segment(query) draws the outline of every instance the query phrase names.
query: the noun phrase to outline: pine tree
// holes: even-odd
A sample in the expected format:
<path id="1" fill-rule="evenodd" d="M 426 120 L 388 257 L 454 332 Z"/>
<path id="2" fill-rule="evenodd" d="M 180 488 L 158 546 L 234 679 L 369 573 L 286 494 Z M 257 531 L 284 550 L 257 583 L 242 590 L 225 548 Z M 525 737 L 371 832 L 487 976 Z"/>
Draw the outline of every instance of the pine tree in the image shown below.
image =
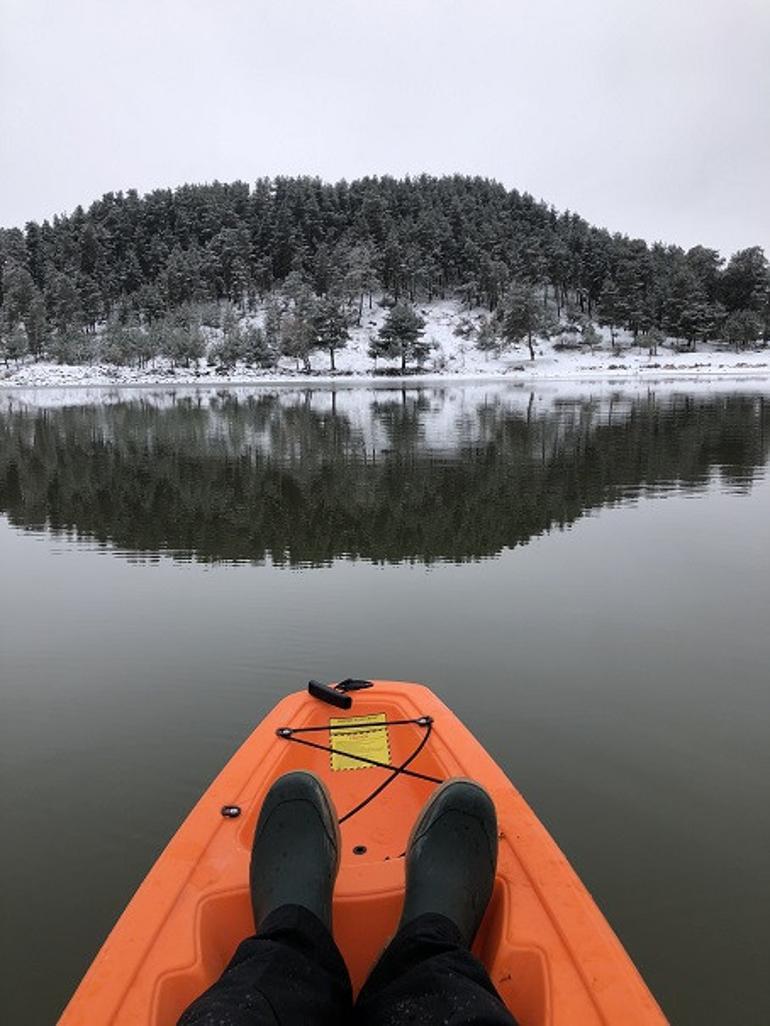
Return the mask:
<path id="1" fill-rule="evenodd" d="M 271 297 L 268 301 L 265 306 L 263 322 L 263 329 L 267 346 L 275 352 L 278 352 L 280 348 L 281 324 L 283 315 L 280 306 L 275 297 Z"/>
<path id="2" fill-rule="evenodd" d="M 622 323 L 622 305 L 617 286 L 612 278 L 607 278 L 601 290 L 598 301 L 598 324 L 609 327 L 613 352 L 616 352 L 616 330 Z"/>
<path id="3" fill-rule="evenodd" d="M 4 318 L 11 329 L 26 318 L 37 292 L 33 278 L 27 268 L 17 263 L 9 262 L 4 269 L 2 275 L 2 307 Z"/>
<path id="4" fill-rule="evenodd" d="M 318 347 L 318 341 L 313 320 L 302 308 L 295 308 L 283 317 L 281 324 L 279 349 L 281 354 L 302 363 L 303 368 L 306 373 L 310 373 L 312 369 L 310 358 L 312 354 Z"/>
<path id="5" fill-rule="evenodd" d="M 594 324 L 589 321 L 583 325 L 581 336 L 583 344 L 589 346 L 592 353 L 596 347 L 601 346 L 602 339 Z"/>
<path id="6" fill-rule="evenodd" d="M 406 370 L 407 362 L 414 361 L 421 363 L 427 356 L 432 346 L 422 338 L 426 322 L 412 307 L 402 303 L 396 303 L 390 310 L 379 333 L 371 342 L 369 352 L 373 358 L 383 357 L 391 359 L 400 358 L 402 371 Z"/>
<path id="7" fill-rule="evenodd" d="M 726 318 L 723 329 L 724 339 L 734 345 L 737 352 L 757 341 L 760 336 L 762 329 L 760 318 L 753 310 L 740 310 L 732 313 Z"/>
<path id="8" fill-rule="evenodd" d="M 246 363 L 258 367 L 269 367 L 275 364 L 275 352 L 267 343 L 265 332 L 260 326 L 248 325 L 243 330 L 243 358 Z"/>
<path id="9" fill-rule="evenodd" d="M 534 343 L 534 335 L 546 333 L 546 321 L 543 307 L 533 286 L 517 282 L 511 285 L 505 294 L 501 310 L 501 335 L 507 345 L 515 345 L 526 339 L 531 361 L 535 360 Z"/>
<path id="10" fill-rule="evenodd" d="M 350 338 L 346 317 L 337 302 L 332 298 L 328 297 L 319 301 L 316 307 L 314 318 L 314 325 L 318 347 L 329 352 L 331 370 L 335 372 L 335 353 L 346 346 Z"/>
<path id="11" fill-rule="evenodd" d="M 36 286 L 24 320 L 24 326 L 28 338 L 29 350 L 32 356 L 39 357 L 45 349 L 49 335 L 49 328 L 44 299 L 38 288 Z"/>
<path id="12" fill-rule="evenodd" d="M 173 366 L 183 362 L 188 368 L 191 362 L 196 362 L 204 355 L 205 347 L 205 341 L 197 318 L 189 307 L 183 307 L 171 315 L 160 325 L 162 353 L 171 360 Z"/>
<path id="13" fill-rule="evenodd" d="M 11 359 L 17 363 L 29 353 L 29 340 L 23 322 L 4 330 L 0 329 L 0 353 L 6 365 L 6 367 Z"/>

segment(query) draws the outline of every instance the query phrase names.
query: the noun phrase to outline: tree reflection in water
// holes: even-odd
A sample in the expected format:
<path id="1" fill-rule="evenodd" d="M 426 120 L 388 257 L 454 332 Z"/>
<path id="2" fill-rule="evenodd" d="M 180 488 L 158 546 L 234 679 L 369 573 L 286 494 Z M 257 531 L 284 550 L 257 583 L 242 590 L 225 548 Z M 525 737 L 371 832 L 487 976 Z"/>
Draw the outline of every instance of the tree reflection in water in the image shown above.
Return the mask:
<path id="1" fill-rule="evenodd" d="M 41 408 L 7 396 L 0 408 L 0 508 L 15 526 L 89 538 L 144 557 L 163 552 L 204 561 L 265 561 L 289 565 L 323 565 L 340 556 L 385 562 L 481 559 L 522 544 L 546 531 L 571 524 L 589 510 L 672 489 L 705 490 L 716 472 L 731 489 L 747 489 L 768 459 L 767 399 L 759 395 L 623 395 L 553 399 L 503 386 L 423 389 L 342 390 L 125 394 L 100 403 Z"/>

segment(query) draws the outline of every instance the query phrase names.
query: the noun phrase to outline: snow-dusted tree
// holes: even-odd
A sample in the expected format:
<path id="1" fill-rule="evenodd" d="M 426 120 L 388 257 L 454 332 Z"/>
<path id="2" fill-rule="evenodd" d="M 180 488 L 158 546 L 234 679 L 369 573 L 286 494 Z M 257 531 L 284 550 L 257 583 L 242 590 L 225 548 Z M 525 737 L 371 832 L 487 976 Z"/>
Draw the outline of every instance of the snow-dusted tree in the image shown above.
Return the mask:
<path id="1" fill-rule="evenodd" d="M 343 311 L 335 300 L 329 297 L 325 297 L 317 302 L 314 318 L 314 324 L 318 347 L 329 352 L 331 369 L 336 371 L 335 362 L 335 352 L 345 347 L 350 339 L 347 320 Z"/>
<path id="2" fill-rule="evenodd" d="M 266 345 L 277 353 L 280 347 L 281 324 L 283 313 L 277 299 L 272 295 L 265 305 L 263 324 Z"/>
<path id="3" fill-rule="evenodd" d="M 226 371 L 231 370 L 237 362 L 243 359 L 245 349 L 243 337 L 240 327 L 236 324 L 224 333 L 222 337 L 211 348 L 209 354 L 209 362 Z"/>
<path id="4" fill-rule="evenodd" d="M 761 247 L 751 247 L 735 253 L 724 270 L 720 284 L 721 297 L 728 310 L 738 312 L 745 310 L 760 311 L 770 283 L 768 261 Z"/>
<path id="5" fill-rule="evenodd" d="M 617 286 L 612 279 L 607 278 L 601 290 L 598 302 L 598 320 L 601 325 L 609 327 L 613 352 L 617 350 L 616 341 L 616 330 L 623 322 L 623 306 Z"/>
<path id="6" fill-rule="evenodd" d="M 86 333 L 80 326 L 73 325 L 55 330 L 46 346 L 49 358 L 61 364 L 85 364 L 93 362 L 97 354 L 97 336 Z"/>
<path id="7" fill-rule="evenodd" d="M 61 333 L 65 333 L 69 327 L 81 324 L 80 300 L 78 293 L 71 279 L 65 274 L 54 271 L 46 287 L 46 303 L 52 323 Z"/>
<path id="8" fill-rule="evenodd" d="M 261 327 L 250 324 L 243 327 L 242 331 L 243 343 L 243 359 L 247 364 L 262 367 L 268 367 L 275 364 L 275 352 L 267 343 L 265 332 Z"/>
<path id="9" fill-rule="evenodd" d="M 303 310 L 296 308 L 283 316 L 281 324 L 280 337 L 280 351 L 282 355 L 289 357 L 302 364 L 304 370 L 307 374 L 312 370 L 310 358 L 314 350 L 318 348 L 318 341 L 312 317 L 306 315 Z"/>
<path id="10" fill-rule="evenodd" d="M 30 353 L 36 357 L 44 350 L 49 336 L 49 329 L 43 297 L 39 290 L 35 288 L 24 322 L 25 329 L 28 337 Z"/>
<path id="11" fill-rule="evenodd" d="M 500 312 L 501 332 L 504 342 L 509 345 L 514 345 L 526 340 L 531 361 L 535 359 L 534 344 L 535 335 L 546 334 L 547 328 L 543 305 L 533 286 L 516 281 L 506 291 Z"/>
<path id="12" fill-rule="evenodd" d="M 375 266 L 375 254 L 373 246 L 369 243 L 360 243 L 350 248 L 344 255 L 344 275 L 342 285 L 343 292 L 348 296 L 351 302 L 357 301 L 357 316 L 356 323 L 360 324 L 363 311 L 365 297 L 368 293 L 369 306 L 371 310 L 373 293 L 378 287 L 379 283 Z"/>
<path id="13" fill-rule="evenodd" d="M 723 329 L 723 333 L 726 340 L 735 346 L 737 352 L 754 343 L 761 335 L 762 327 L 759 316 L 751 310 L 740 310 L 731 314 L 726 318 Z"/>
<path id="14" fill-rule="evenodd" d="M 382 327 L 370 343 L 369 354 L 374 358 L 382 357 L 391 359 L 400 357 L 402 370 L 406 370 L 407 362 L 415 361 L 419 364 L 425 359 L 432 345 L 423 338 L 426 322 L 412 307 L 402 303 L 396 303 L 390 310 Z"/>
<path id="15" fill-rule="evenodd" d="M 107 323 L 97 343 L 100 358 L 106 362 L 118 365 L 141 364 L 155 354 L 155 342 L 135 317 L 123 321 L 114 315 Z"/>
<path id="16" fill-rule="evenodd" d="M 0 355 L 7 367 L 11 360 L 17 362 L 25 357 L 29 351 L 29 341 L 23 325 L 19 324 L 10 327 L 0 319 Z"/>
<path id="17" fill-rule="evenodd" d="M 197 318 L 189 307 L 182 307 L 164 320 L 162 327 L 162 351 L 175 365 L 182 362 L 187 366 L 193 361 L 197 361 L 203 356 L 205 348 L 205 340 Z"/>
<path id="18" fill-rule="evenodd" d="M 653 327 L 638 336 L 638 343 L 641 348 L 647 348 L 649 357 L 657 356 L 658 348 L 662 345 L 665 340 L 665 335 L 659 328 Z"/>
<path id="19" fill-rule="evenodd" d="M 587 321 L 582 328 L 582 340 L 583 344 L 588 346 L 592 352 L 595 348 L 600 346 L 602 341 L 601 335 L 591 321 Z"/>
<path id="20" fill-rule="evenodd" d="M 121 322 L 117 317 L 113 317 L 108 322 L 101 333 L 98 344 L 100 359 L 107 363 L 121 366 L 129 364 L 132 359 L 131 335 L 126 325 Z"/>
<path id="21" fill-rule="evenodd" d="M 0 296 L 2 296 L 2 309 L 6 324 L 10 330 L 26 318 L 37 290 L 33 279 L 26 267 L 14 262 L 8 262 L 3 271 L 0 286 Z"/>

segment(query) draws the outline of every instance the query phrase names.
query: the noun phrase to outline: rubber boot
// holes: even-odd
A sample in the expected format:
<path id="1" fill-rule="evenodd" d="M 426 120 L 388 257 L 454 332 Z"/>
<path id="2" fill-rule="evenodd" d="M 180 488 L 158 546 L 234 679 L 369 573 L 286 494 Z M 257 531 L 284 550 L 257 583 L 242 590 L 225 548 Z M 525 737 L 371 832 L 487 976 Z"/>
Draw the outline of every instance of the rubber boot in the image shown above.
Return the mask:
<path id="1" fill-rule="evenodd" d="M 489 794 L 476 782 L 458 778 L 446 782 L 435 791 L 420 814 L 409 839 L 406 855 L 406 887 L 401 927 L 423 913 L 437 913 L 445 916 L 457 925 L 468 947 L 472 944 L 492 894 L 497 858 L 498 843 L 496 810 Z"/>
<path id="2" fill-rule="evenodd" d="M 327 788 L 314 773 L 296 770 L 278 778 L 267 793 L 257 822 L 251 856 L 250 873 L 251 898 L 256 929 L 271 911 L 285 904 L 300 905 L 310 910 L 331 930 L 333 889 L 339 866 L 340 838 L 336 812 Z"/>

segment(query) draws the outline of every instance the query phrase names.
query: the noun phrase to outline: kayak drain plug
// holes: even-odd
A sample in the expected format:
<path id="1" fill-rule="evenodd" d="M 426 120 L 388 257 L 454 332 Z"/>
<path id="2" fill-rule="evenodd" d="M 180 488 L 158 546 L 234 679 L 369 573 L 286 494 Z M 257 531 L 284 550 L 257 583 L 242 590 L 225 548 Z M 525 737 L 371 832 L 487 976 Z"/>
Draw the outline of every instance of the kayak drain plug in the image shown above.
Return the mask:
<path id="1" fill-rule="evenodd" d="M 241 807 L 236 805 L 226 805 L 221 808 L 221 815 L 226 818 L 236 818 L 240 816 L 241 812 Z"/>
<path id="2" fill-rule="evenodd" d="M 353 847 L 353 853 L 357 855 L 361 855 L 367 852 L 367 847 L 364 845 L 357 845 Z"/>

